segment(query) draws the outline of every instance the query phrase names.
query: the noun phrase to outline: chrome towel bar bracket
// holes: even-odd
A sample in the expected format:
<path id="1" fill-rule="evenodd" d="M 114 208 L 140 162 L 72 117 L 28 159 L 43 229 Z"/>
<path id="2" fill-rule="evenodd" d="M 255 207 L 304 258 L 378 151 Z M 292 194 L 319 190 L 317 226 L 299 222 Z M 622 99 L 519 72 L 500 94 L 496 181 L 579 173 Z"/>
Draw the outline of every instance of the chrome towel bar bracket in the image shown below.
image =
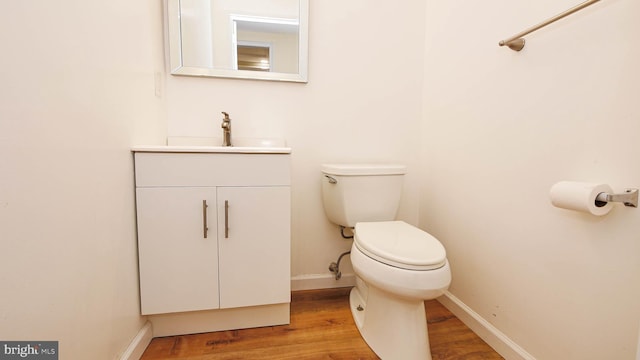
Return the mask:
<path id="1" fill-rule="evenodd" d="M 621 194 L 615 194 L 601 193 L 597 195 L 596 200 L 596 206 L 601 207 L 605 205 L 609 202 L 622 202 L 625 206 L 637 208 L 638 204 L 638 189 L 625 189 L 625 193 Z"/>
<path id="2" fill-rule="evenodd" d="M 507 39 L 503 40 L 499 42 L 499 46 L 508 46 L 511 50 L 518 51 L 522 50 L 525 45 L 525 39 L 523 39 L 524 36 L 529 34 L 554 22 L 574 13 L 595 3 L 601 0 L 589 0 L 576 6 L 543 22 L 526 30 L 515 35 Z"/>

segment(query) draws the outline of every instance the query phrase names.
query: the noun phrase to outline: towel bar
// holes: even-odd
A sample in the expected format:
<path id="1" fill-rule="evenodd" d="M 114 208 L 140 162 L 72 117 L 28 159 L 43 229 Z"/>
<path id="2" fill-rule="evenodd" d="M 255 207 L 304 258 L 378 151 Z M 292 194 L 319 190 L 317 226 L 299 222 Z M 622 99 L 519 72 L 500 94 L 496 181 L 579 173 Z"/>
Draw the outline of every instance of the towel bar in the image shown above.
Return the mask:
<path id="1" fill-rule="evenodd" d="M 518 51 L 522 50 L 525 44 L 524 36 L 531 33 L 552 23 L 574 13 L 601 0 L 589 0 L 568 10 L 545 21 L 522 32 L 515 35 L 505 40 L 499 41 L 499 46 L 508 46 L 511 50 Z"/>

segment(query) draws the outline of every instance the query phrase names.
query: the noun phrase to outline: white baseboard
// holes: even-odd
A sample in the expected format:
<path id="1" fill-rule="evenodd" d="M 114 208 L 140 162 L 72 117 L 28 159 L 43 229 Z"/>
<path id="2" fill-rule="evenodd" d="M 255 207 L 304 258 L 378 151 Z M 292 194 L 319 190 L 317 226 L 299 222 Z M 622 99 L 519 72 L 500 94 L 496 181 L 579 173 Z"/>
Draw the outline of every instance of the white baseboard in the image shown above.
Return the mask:
<path id="1" fill-rule="evenodd" d="M 338 280 L 335 279 L 335 275 L 331 274 L 314 274 L 294 276 L 291 280 L 291 290 L 295 291 L 317 289 L 322 289 L 355 286 L 355 275 L 351 273 L 352 274 L 342 274 L 342 277 Z"/>
<path id="2" fill-rule="evenodd" d="M 536 360 L 532 355 L 527 352 L 503 333 L 456 297 L 446 290 L 444 295 L 436 299 L 441 303 L 497 352 L 507 360 Z"/>
<path id="3" fill-rule="evenodd" d="M 639 334 L 637 346 L 637 349 L 636 360 L 640 360 L 640 334 Z"/>
<path id="4" fill-rule="evenodd" d="M 152 327 L 151 323 L 147 321 L 143 327 L 139 331 L 120 358 L 120 360 L 139 360 L 146 349 L 150 343 L 153 337 L 152 332 Z"/>

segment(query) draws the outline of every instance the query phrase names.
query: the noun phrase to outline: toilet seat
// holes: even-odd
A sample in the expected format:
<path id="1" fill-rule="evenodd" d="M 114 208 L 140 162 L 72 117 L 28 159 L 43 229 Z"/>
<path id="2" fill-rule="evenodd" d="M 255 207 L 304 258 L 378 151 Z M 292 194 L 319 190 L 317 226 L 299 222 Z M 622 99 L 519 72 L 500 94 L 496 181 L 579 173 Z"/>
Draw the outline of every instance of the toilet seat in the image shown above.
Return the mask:
<path id="1" fill-rule="evenodd" d="M 388 265 L 407 270 L 433 270 L 444 266 L 446 262 L 446 252 L 442 244 L 432 235 L 402 221 L 386 221 L 382 222 L 365 222 L 357 223 L 355 227 L 354 244 L 364 254 L 373 259 Z"/>

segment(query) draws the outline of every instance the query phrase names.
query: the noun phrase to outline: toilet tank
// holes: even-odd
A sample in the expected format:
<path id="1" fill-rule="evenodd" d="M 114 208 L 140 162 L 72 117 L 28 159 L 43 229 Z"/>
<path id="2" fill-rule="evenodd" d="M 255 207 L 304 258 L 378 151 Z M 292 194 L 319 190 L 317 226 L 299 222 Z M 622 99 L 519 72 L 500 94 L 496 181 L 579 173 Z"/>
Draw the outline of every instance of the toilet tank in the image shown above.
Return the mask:
<path id="1" fill-rule="evenodd" d="M 354 227 L 357 222 L 389 221 L 395 219 L 401 196 L 404 176 L 406 169 L 405 165 L 391 164 L 325 164 L 321 166 L 322 176 L 322 191 L 323 203 L 326 215 L 332 223 L 346 227 Z"/>

